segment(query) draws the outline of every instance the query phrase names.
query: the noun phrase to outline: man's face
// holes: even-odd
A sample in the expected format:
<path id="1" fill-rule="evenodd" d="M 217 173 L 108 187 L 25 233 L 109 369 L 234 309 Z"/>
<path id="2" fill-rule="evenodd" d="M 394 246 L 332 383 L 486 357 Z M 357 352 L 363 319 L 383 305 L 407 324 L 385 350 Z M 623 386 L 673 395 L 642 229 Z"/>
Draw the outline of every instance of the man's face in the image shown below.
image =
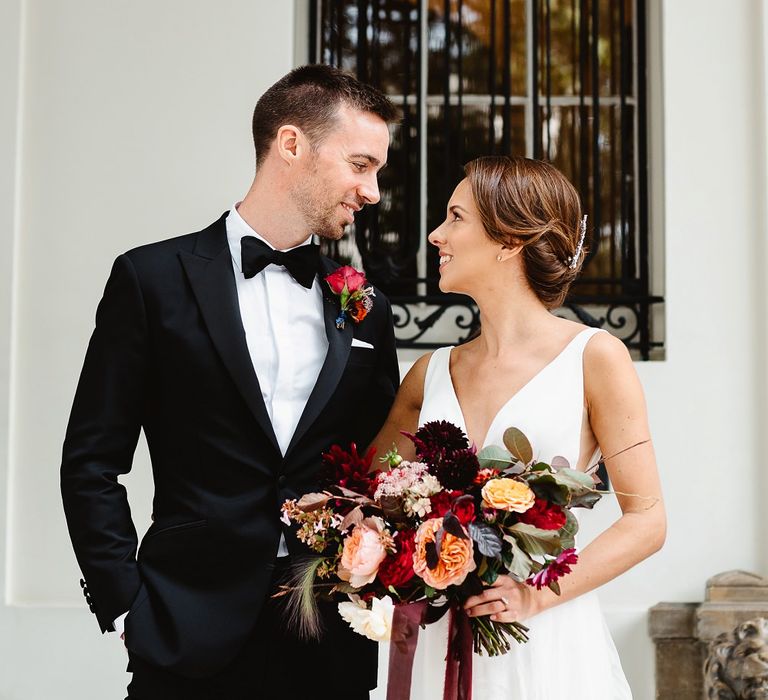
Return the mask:
<path id="1" fill-rule="evenodd" d="M 377 179 L 378 172 L 385 166 L 389 141 L 388 127 L 382 119 L 372 113 L 358 111 L 342 105 L 337 113 L 335 127 L 320 143 L 317 148 L 307 153 L 306 167 L 299 172 L 293 191 L 297 205 L 312 233 L 335 241 L 342 237 L 347 226 L 354 221 L 354 213 L 365 205 L 378 202 L 380 198 Z"/>

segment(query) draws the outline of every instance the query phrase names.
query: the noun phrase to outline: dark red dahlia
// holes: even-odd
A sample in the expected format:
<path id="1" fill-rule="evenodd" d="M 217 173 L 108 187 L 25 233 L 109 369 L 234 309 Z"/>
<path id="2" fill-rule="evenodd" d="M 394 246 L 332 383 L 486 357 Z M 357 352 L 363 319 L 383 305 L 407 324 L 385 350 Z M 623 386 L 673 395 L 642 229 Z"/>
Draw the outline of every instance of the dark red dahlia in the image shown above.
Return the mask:
<path id="1" fill-rule="evenodd" d="M 430 465 L 437 462 L 446 454 L 467 449 L 469 445 L 467 438 L 461 429 L 447 421 L 430 421 L 421 426 L 413 435 L 405 433 L 414 443 L 417 455 L 420 460 Z"/>
<path id="2" fill-rule="evenodd" d="M 438 480 L 443 487 L 447 489 L 464 491 L 473 484 L 480 467 L 474 448 L 465 448 L 443 455 L 435 464 L 429 463 L 430 471 Z"/>
<path id="3" fill-rule="evenodd" d="M 367 494 L 372 490 L 377 471 L 370 471 L 375 449 L 371 448 L 362 456 L 358 454 L 356 445 L 352 442 L 349 452 L 334 444 L 327 452 L 322 455 L 322 465 L 318 479 L 321 487 L 326 488 L 330 486 L 337 485 L 362 494 Z"/>
<path id="4" fill-rule="evenodd" d="M 537 497 L 533 506 L 527 511 L 518 515 L 519 521 L 544 530 L 558 530 L 566 523 L 566 516 L 562 507 Z"/>

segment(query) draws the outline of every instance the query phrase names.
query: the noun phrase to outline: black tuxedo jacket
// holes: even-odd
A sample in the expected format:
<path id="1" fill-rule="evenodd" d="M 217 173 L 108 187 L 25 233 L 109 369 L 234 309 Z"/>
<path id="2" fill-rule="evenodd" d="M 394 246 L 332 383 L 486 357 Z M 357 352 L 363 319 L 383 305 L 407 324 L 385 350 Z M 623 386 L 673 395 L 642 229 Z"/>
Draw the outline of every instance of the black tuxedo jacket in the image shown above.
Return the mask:
<path id="1" fill-rule="evenodd" d="M 367 445 L 384 422 L 399 382 L 391 309 L 385 297 L 377 293 L 371 313 L 358 325 L 335 328 L 339 302 L 323 282 L 328 353 L 285 457 L 278 447 L 245 341 L 225 224 L 226 214 L 204 230 L 132 250 L 116 259 L 97 312 L 96 322 L 77 389 L 63 449 L 61 485 L 69 532 L 85 580 L 80 583 L 103 631 L 111 630 L 115 618 L 126 611 L 126 642 L 131 652 L 179 675 L 204 677 L 222 669 L 237 653 L 251 633 L 269 588 L 281 531 L 279 508 L 282 502 L 313 489 L 321 455 L 332 443 Z M 153 522 L 139 548 L 120 475 L 129 472 L 139 432 L 143 428 L 148 443 L 154 479 Z M 340 659 L 348 669 L 358 663 L 375 673 L 375 647 L 357 636 L 359 658 Z M 322 258 L 323 276 L 339 265 Z M 351 345 L 354 337 L 372 344 L 373 349 Z"/>

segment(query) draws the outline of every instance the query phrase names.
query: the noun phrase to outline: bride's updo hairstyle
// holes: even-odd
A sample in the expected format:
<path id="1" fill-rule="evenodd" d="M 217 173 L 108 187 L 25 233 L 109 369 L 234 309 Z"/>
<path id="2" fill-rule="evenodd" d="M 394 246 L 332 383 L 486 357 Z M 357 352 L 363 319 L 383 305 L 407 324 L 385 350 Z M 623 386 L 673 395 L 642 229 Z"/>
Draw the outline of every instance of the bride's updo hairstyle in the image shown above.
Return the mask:
<path id="1" fill-rule="evenodd" d="M 556 308 L 562 304 L 570 286 L 579 273 L 585 250 L 579 247 L 582 214 L 579 194 L 563 174 L 548 163 L 523 157 L 487 156 L 466 163 L 464 170 L 483 224 L 489 238 L 507 248 L 522 247 L 521 254 L 528 283 L 531 289 L 548 309 Z"/>

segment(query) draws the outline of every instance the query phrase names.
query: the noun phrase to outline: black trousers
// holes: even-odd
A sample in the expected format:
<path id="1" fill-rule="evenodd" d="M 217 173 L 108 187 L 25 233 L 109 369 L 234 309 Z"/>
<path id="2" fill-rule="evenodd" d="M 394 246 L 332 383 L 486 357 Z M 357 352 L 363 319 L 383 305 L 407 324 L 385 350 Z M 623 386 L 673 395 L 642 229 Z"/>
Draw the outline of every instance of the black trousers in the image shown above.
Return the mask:
<path id="1" fill-rule="evenodd" d="M 266 601 L 252 635 L 238 655 L 227 667 L 213 677 L 201 679 L 190 679 L 172 674 L 134 655 L 130 655 L 129 671 L 133 673 L 126 700 L 303 700 L 307 698 L 332 697 L 336 700 L 368 700 L 370 691 L 365 687 L 350 687 L 343 676 L 338 677 L 337 672 L 329 672 L 329 668 L 339 667 L 339 651 L 335 649 L 332 640 L 323 642 L 303 642 L 287 631 L 283 620 L 280 599 L 270 599 Z M 275 587 L 284 575 L 284 567 L 278 563 L 273 583 Z M 345 625 L 334 610 L 330 618 L 333 624 Z"/>

